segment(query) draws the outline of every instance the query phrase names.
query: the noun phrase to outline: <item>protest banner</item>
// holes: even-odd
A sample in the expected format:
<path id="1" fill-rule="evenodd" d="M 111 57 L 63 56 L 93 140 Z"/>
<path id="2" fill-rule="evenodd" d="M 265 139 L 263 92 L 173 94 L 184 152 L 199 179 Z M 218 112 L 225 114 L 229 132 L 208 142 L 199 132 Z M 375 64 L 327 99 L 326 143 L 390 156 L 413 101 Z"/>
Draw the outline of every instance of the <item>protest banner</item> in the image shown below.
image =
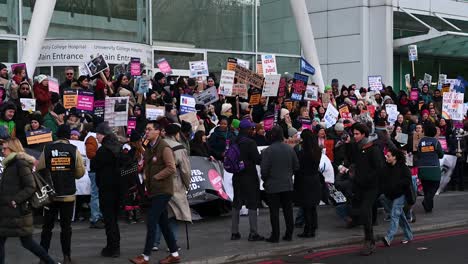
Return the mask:
<path id="1" fill-rule="evenodd" d="M 179 118 L 181 121 L 185 121 L 191 124 L 192 126 L 192 131 L 196 131 L 199 125 L 199 122 L 197 117 L 196 112 L 188 112 L 190 113 L 183 114 L 179 116 Z"/>
<path id="2" fill-rule="evenodd" d="M 304 99 L 304 100 L 309 101 L 318 101 L 318 93 L 319 87 L 314 85 L 307 85 L 305 94 Z"/>
<path id="3" fill-rule="evenodd" d="M 308 80 L 308 77 L 309 76 L 298 73 L 294 73 L 294 80 L 292 86 L 293 91 L 291 95 L 291 100 L 296 101 L 301 101 L 303 100 L 303 96 L 305 92 Z"/>
<path id="4" fill-rule="evenodd" d="M 249 61 L 237 58 L 236 57 L 237 65 L 238 65 L 244 68 L 249 69 L 250 69 L 250 63 Z"/>
<path id="5" fill-rule="evenodd" d="M 99 117 L 103 119 L 104 119 L 105 109 L 105 100 L 98 100 L 94 101 L 94 114 Z"/>
<path id="6" fill-rule="evenodd" d="M 49 92 L 51 92 L 55 93 L 60 94 L 59 84 L 58 79 L 54 78 L 50 76 L 48 76 L 48 82 Z"/>
<path id="7" fill-rule="evenodd" d="M 137 94 L 144 94 L 148 93 L 148 92 L 150 88 L 149 88 L 151 81 L 149 76 L 140 76 L 142 77 L 137 77 Z"/>
<path id="8" fill-rule="evenodd" d="M 102 54 L 97 57 L 92 59 L 88 62 L 86 63 L 86 67 L 90 77 L 97 75 L 102 72 L 109 67 Z"/>
<path id="9" fill-rule="evenodd" d="M 94 108 L 94 93 L 90 91 L 86 91 L 80 90 L 78 92 L 77 100 L 77 104 L 76 109 L 88 112 L 93 112 Z"/>
<path id="10" fill-rule="evenodd" d="M 77 101 L 78 97 L 77 90 L 66 89 L 68 90 L 64 90 L 63 99 L 63 105 L 65 109 L 70 109 L 77 106 Z"/>
<path id="11" fill-rule="evenodd" d="M 258 105 L 260 103 L 261 95 L 262 91 L 260 89 L 254 88 L 255 89 L 251 89 L 250 92 L 249 105 L 253 105 L 251 106 Z"/>
<path id="12" fill-rule="evenodd" d="M 448 92 L 443 94 L 442 112 L 442 116 L 446 119 L 457 120 L 463 120 L 464 118 L 464 93 Z"/>
<path id="13" fill-rule="evenodd" d="M 216 87 L 213 86 L 213 87 L 207 89 L 197 94 L 194 94 L 194 97 L 197 104 L 209 105 L 219 100 L 219 96 Z"/>
<path id="14" fill-rule="evenodd" d="M 43 143 L 51 142 L 53 141 L 52 134 L 51 130 L 47 128 L 44 128 L 33 131 L 26 131 L 26 136 L 27 144 L 30 145 L 38 144 Z"/>
<path id="15" fill-rule="evenodd" d="M 413 88 L 412 90 L 411 88 L 410 95 L 410 100 L 413 101 L 417 101 L 419 97 L 419 90 L 417 88 Z"/>
<path id="16" fill-rule="evenodd" d="M 252 85 L 254 87 L 262 89 L 264 82 L 264 77 L 263 77 L 252 71 L 239 65 L 236 65 L 235 72 L 235 76 L 238 80 L 240 82 Z"/>
<path id="17" fill-rule="evenodd" d="M 262 96 L 268 97 L 269 96 L 277 96 L 280 83 L 281 75 L 277 74 L 268 74 L 270 75 L 265 75 L 265 82 L 263 87 Z"/>
<path id="18" fill-rule="evenodd" d="M 165 107 L 158 107 L 154 105 L 146 105 L 146 118 L 149 120 L 156 120 L 160 117 L 164 117 L 165 115 Z"/>
<path id="19" fill-rule="evenodd" d="M 209 76 L 208 66 L 207 61 L 191 61 L 189 62 L 190 78 L 205 76 Z"/>
<path id="20" fill-rule="evenodd" d="M 168 62 L 165 58 L 162 58 L 158 60 L 157 59 L 156 63 L 160 71 L 161 72 L 167 76 L 167 75 L 171 75 L 173 72 L 171 67 Z"/>
<path id="21" fill-rule="evenodd" d="M 276 59 L 275 55 L 269 54 L 263 54 L 261 55 L 262 65 L 262 72 L 264 76 L 268 75 L 269 74 L 277 74 L 277 70 Z"/>
<path id="22" fill-rule="evenodd" d="M 247 99 L 248 97 L 248 90 L 246 84 L 234 84 L 233 87 L 232 92 L 232 96 L 238 96 L 242 98 Z"/>
<path id="23" fill-rule="evenodd" d="M 418 56 L 417 45 L 409 45 L 408 47 L 408 51 L 409 61 L 416 61 L 418 60 Z"/>
<path id="24" fill-rule="evenodd" d="M 105 99 L 105 108 L 104 121 L 108 122 L 110 127 L 127 126 L 128 122 L 128 103 L 129 97 L 110 97 Z"/>
<path id="25" fill-rule="evenodd" d="M 382 76 L 368 76 L 368 81 L 369 87 L 371 91 L 379 91 L 383 89 L 382 80 Z"/>
<path id="26" fill-rule="evenodd" d="M 26 74 L 26 78 L 29 79 L 29 76 L 27 70 L 26 63 L 14 63 L 16 64 L 11 64 L 11 72 L 13 73 L 16 68 L 21 67 L 23 68 Z"/>
<path id="27" fill-rule="evenodd" d="M 196 112 L 195 106 L 196 104 L 195 98 L 194 97 L 190 95 L 184 94 L 185 95 L 181 95 L 180 104 L 180 114 L 183 114 L 191 112 Z"/>
<path id="28" fill-rule="evenodd" d="M 20 98 L 20 101 L 21 107 L 23 111 L 27 111 L 31 113 L 35 111 L 36 111 L 36 99 L 22 98 Z"/>
<path id="29" fill-rule="evenodd" d="M 395 104 L 386 104 L 385 106 L 388 117 L 388 122 L 392 125 L 394 124 L 397 119 L 397 117 L 399 113 L 397 109 L 397 105 Z"/>
<path id="30" fill-rule="evenodd" d="M 431 86 L 432 78 L 432 76 L 426 73 L 424 75 L 424 82 L 426 85 L 427 83 L 429 87 Z"/>
<path id="31" fill-rule="evenodd" d="M 285 97 L 286 95 L 286 91 L 287 85 L 286 78 L 280 78 L 280 81 L 278 91 L 278 97 Z"/>
<path id="32" fill-rule="evenodd" d="M 195 156 L 190 156 L 190 163 L 192 166 L 191 175 L 191 179 L 187 196 L 190 205 L 202 204 L 217 199 L 231 200 L 224 186 L 224 182 L 229 180 L 223 180 L 224 170 L 215 162 L 211 161 L 207 158 Z"/>
<path id="33" fill-rule="evenodd" d="M 442 88 L 443 84 L 447 83 L 446 82 L 447 76 L 446 74 L 439 74 L 438 85 L 437 89 L 438 88 L 440 91 Z"/>
<path id="34" fill-rule="evenodd" d="M 256 73 L 260 75 L 263 75 L 263 69 L 262 62 L 260 59 L 258 62 L 257 60 L 256 67 Z"/>
<path id="35" fill-rule="evenodd" d="M 344 104 L 339 106 L 339 111 L 340 117 L 346 120 L 352 120 L 352 116 L 349 110 L 349 109 L 348 105 Z"/>
<path id="36" fill-rule="evenodd" d="M 114 76 L 118 77 L 119 76 L 122 74 L 125 74 L 127 72 L 127 68 L 125 63 L 120 63 L 122 64 L 119 64 L 115 66 L 114 65 L 113 73 L 114 71 Z"/>
<path id="37" fill-rule="evenodd" d="M 324 116 L 325 125 L 327 130 L 329 128 L 336 124 L 337 120 L 338 120 L 339 112 L 330 102 L 327 107 L 327 109 Z"/>
<path id="38" fill-rule="evenodd" d="M 222 70 L 221 77 L 220 76 L 219 90 L 220 90 L 219 94 L 226 96 L 231 96 L 232 94 L 232 88 L 234 83 L 235 71 L 226 70 Z"/>
<path id="39" fill-rule="evenodd" d="M 136 117 L 130 117 L 128 118 L 127 127 L 127 135 L 131 135 L 132 130 L 136 129 Z"/>
<path id="40" fill-rule="evenodd" d="M 130 67 L 130 74 L 133 76 L 140 76 L 141 74 L 141 69 L 140 58 L 131 57 L 129 65 Z"/>
<path id="41" fill-rule="evenodd" d="M 228 58 L 227 62 L 227 66 L 226 69 L 230 71 L 234 71 L 236 67 L 237 63 L 237 59 L 233 58 Z"/>

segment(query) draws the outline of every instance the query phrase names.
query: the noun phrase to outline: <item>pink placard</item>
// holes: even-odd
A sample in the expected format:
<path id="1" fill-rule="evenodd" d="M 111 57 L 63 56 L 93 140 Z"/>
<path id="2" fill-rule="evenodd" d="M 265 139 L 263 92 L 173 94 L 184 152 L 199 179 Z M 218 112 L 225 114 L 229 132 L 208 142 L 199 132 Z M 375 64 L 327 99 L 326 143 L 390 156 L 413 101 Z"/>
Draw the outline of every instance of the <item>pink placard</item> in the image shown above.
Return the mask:
<path id="1" fill-rule="evenodd" d="M 91 111 L 91 113 L 94 109 L 94 95 L 92 92 L 84 91 L 79 91 L 78 93 L 77 106 L 77 110 Z"/>
<path id="2" fill-rule="evenodd" d="M 48 81 L 49 92 L 57 93 L 57 94 L 61 93 L 59 91 L 59 84 L 57 79 L 49 76 L 48 77 L 49 83 Z"/>
<path id="3" fill-rule="evenodd" d="M 130 74 L 133 76 L 140 76 L 141 74 L 140 58 L 131 58 L 130 63 Z"/>
<path id="4" fill-rule="evenodd" d="M 136 117 L 129 117 L 127 125 L 127 135 L 130 135 L 132 130 L 136 129 Z"/>

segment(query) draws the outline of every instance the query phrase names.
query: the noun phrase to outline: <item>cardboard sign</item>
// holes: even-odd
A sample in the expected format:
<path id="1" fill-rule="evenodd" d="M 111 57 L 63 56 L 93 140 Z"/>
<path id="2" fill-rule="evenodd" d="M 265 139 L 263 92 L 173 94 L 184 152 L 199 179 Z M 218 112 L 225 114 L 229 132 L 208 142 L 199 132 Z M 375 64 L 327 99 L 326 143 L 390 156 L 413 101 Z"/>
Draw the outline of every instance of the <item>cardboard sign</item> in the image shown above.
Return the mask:
<path id="1" fill-rule="evenodd" d="M 377 108 L 373 105 L 369 105 L 368 104 L 367 109 L 371 117 L 374 118 L 376 109 Z"/>
<path id="2" fill-rule="evenodd" d="M 146 105 L 146 118 L 149 120 L 156 120 L 160 117 L 163 116 L 161 117 L 165 116 L 165 107 L 159 107 L 152 105 Z"/>
<path id="3" fill-rule="evenodd" d="M 388 117 L 388 122 L 393 125 L 397 119 L 397 117 L 399 113 L 397 109 L 397 105 L 395 104 L 386 104 L 385 106 Z"/>
<path id="4" fill-rule="evenodd" d="M 236 58 L 237 64 L 238 65 L 247 69 L 250 69 L 250 62 L 246 60 L 241 60 L 243 59 Z"/>
<path id="5" fill-rule="evenodd" d="M 280 78 L 280 81 L 278 91 L 278 97 L 285 97 L 286 95 L 286 93 L 287 83 L 285 78 Z"/>
<path id="6" fill-rule="evenodd" d="M 230 71 L 235 71 L 235 70 L 237 63 L 237 59 L 233 58 L 228 58 L 227 63 L 227 65 L 226 69 Z"/>
<path id="7" fill-rule="evenodd" d="M 429 87 L 431 86 L 432 78 L 432 76 L 426 73 L 424 75 L 424 83 L 429 85 Z"/>
<path id="8" fill-rule="evenodd" d="M 417 61 L 418 59 L 417 45 L 409 45 L 408 47 L 408 51 L 409 61 Z"/>
<path id="9" fill-rule="evenodd" d="M 26 136 L 27 144 L 30 145 L 38 144 L 43 143 L 51 142 L 53 141 L 52 134 L 51 130 L 47 128 L 43 128 L 45 129 L 40 129 L 33 131 L 26 131 Z"/>
<path id="10" fill-rule="evenodd" d="M 271 74 L 277 74 L 277 70 L 276 59 L 275 55 L 269 54 L 263 54 L 261 55 L 262 65 L 262 71 L 264 76 Z"/>
<path id="11" fill-rule="evenodd" d="M 165 58 L 162 58 L 158 60 L 157 59 L 156 63 L 160 71 L 161 72 L 167 76 L 167 75 L 171 75 L 173 72 L 171 67 L 168 62 Z"/>
<path id="12" fill-rule="evenodd" d="M 413 151 L 417 151 L 418 150 L 418 146 L 420 141 L 424 136 L 424 133 L 416 133 L 416 131 L 413 135 Z"/>
<path id="13" fill-rule="evenodd" d="M 305 92 L 308 80 L 308 76 L 299 73 L 295 73 L 294 75 L 294 79 L 292 87 L 293 89 L 293 91 L 291 95 L 291 100 L 297 101 L 301 101 L 303 100 L 303 96 Z"/>
<path id="14" fill-rule="evenodd" d="M 20 98 L 20 101 L 21 107 L 23 111 L 34 112 L 36 109 L 36 99 L 22 98 Z"/>
<path id="15" fill-rule="evenodd" d="M 78 98 L 77 90 L 72 90 L 68 89 L 70 90 L 64 90 L 63 99 L 63 105 L 65 109 L 70 109 L 77 106 L 77 102 Z"/>
<path id="16" fill-rule="evenodd" d="M 193 96 L 187 95 L 181 95 L 180 108 L 180 114 L 183 114 L 191 112 L 196 112 L 195 106 L 196 104 L 195 98 Z"/>
<path id="17" fill-rule="evenodd" d="M 194 94 L 194 97 L 197 104 L 209 105 L 219 100 L 219 98 L 216 87 L 213 86 L 213 87 L 207 89 L 198 94 Z"/>
<path id="18" fill-rule="evenodd" d="M 190 78 L 205 76 L 209 76 L 208 66 L 207 61 L 191 61 L 189 62 Z"/>
<path id="19" fill-rule="evenodd" d="M 442 112 L 442 116 L 446 119 L 459 120 L 463 120 L 465 112 L 464 111 L 464 94 L 462 93 L 448 92 L 443 94 Z"/>
<path id="20" fill-rule="evenodd" d="M 129 117 L 127 125 L 127 135 L 131 135 L 131 131 L 136 129 L 136 117 Z"/>
<path id="21" fill-rule="evenodd" d="M 250 91 L 250 93 L 249 104 L 253 106 L 256 105 L 258 105 L 260 103 L 261 95 L 261 90 L 259 89 L 255 89 L 255 88 Z"/>
<path id="22" fill-rule="evenodd" d="M 199 125 L 199 122 L 197 116 L 195 112 L 191 112 L 179 116 L 179 118 L 181 121 L 185 121 L 190 123 L 192 126 L 192 131 L 196 131 Z"/>
<path id="23" fill-rule="evenodd" d="M 265 76 L 265 82 L 263 87 L 262 96 L 268 97 L 269 96 L 277 96 L 280 83 L 281 75 L 277 74 L 270 74 Z"/>
<path id="24" fill-rule="evenodd" d="M 102 72 L 109 67 L 103 56 L 104 55 L 99 55 L 99 56 L 93 59 L 86 63 L 86 67 L 90 77 L 92 77 L 99 74 L 101 72 Z"/>
<path id="25" fill-rule="evenodd" d="M 306 91 L 304 96 L 304 100 L 309 101 L 318 101 L 318 93 L 319 87 L 317 86 L 311 85 L 307 85 Z"/>
<path id="26" fill-rule="evenodd" d="M 234 83 L 235 71 L 226 70 L 222 70 L 219 87 L 220 92 L 218 93 L 225 96 L 231 96 L 232 94 L 232 90 Z"/>
<path id="27" fill-rule="evenodd" d="M 369 87 L 371 91 L 379 91 L 383 89 L 382 80 L 382 76 L 378 75 L 380 76 L 368 76 L 368 81 Z"/>
<path id="28" fill-rule="evenodd" d="M 137 94 L 144 94 L 148 93 L 148 92 L 150 88 L 150 82 L 151 84 L 150 77 L 148 76 L 142 76 L 137 78 Z"/>
<path id="29" fill-rule="evenodd" d="M 104 119 L 105 109 L 105 100 L 98 100 L 94 101 L 94 114 L 99 117 L 103 119 Z"/>
<path id="30" fill-rule="evenodd" d="M 325 112 L 324 118 L 325 124 L 327 129 L 331 127 L 336 124 L 337 120 L 338 120 L 339 112 L 330 102 L 327 107 L 326 114 Z"/>
<path id="31" fill-rule="evenodd" d="M 257 88 L 262 89 L 264 82 L 264 78 L 256 73 L 246 68 L 236 65 L 235 72 L 235 77 L 239 80 L 237 81 L 242 82 L 248 84 L 249 84 Z"/>
<path id="32" fill-rule="evenodd" d="M 129 103 L 128 105 L 129 97 L 111 97 L 105 99 L 105 110 L 104 121 L 108 122 L 109 126 L 112 127 L 127 126 L 128 122 L 128 109 Z"/>
<path id="33" fill-rule="evenodd" d="M 136 58 L 132 57 L 130 60 L 130 74 L 133 76 L 140 76 L 141 74 L 141 69 L 140 58 Z"/>
<path id="34" fill-rule="evenodd" d="M 232 96 L 238 96 L 242 98 L 247 99 L 248 97 L 248 90 L 246 84 L 234 84 L 233 87 L 232 92 Z"/>
<path id="35" fill-rule="evenodd" d="M 349 109 L 348 105 L 344 104 L 339 107 L 339 111 L 340 117 L 347 120 L 351 120 L 352 118 L 352 116 L 349 110 Z"/>
<path id="36" fill-rule="evenodd" d="M 48 76 L 48 84 L 49 92 L 57 93 L 58 94 L 60 93 L 58 79 L 54 78 L 50 76 Z"/>
<path id="37" fill-rule="evenodd" d="M 125 74 L 127 71 L 127 67 L 125 63 L 120 63 L 122 64 L 119 64 L 113 67 L 115 68 L 113 69 L 115 78 L 119 78 L 117 77 L 121 75 L 121 74 Z"/>
<path id="38" fill-rule="evenodd" d="M 324 108 L 328 107 L 329 103 L 331 102 L 330 95 L 331 94 L 325 93 L 323 94 L 322 95 L 322 105 Z"/>
<path id="39" fill-rule="evenodd" d="M 419 97 L 419 90 L 416 88 L 415 88 L 411 90 L 410 95 L 410 100 L 413 101 L 417 101 Z"/>
<path id="40" fill-rule="evenodd" d="M 263 69 L 262 62 L 260 59 L 258 62 L 257 60 L 256 66 L 256 70 L 257 74 L 262 75 L 263 75 Z"/>
<path id="41" fill-rule="evenodd" d="M 439 74 L 438 84 L 438 88 L 439 90 L 442 89 L 443 84 L 447 83 L 446 82 L 447 76 L 446 74 Z"/>
<path id="42" fill-rule="evenodd" d="M 93 112 L 94 110 L 94 93 L 90 91 L 85 91 L 79 90 L 78 93 L 76 110 L 81 110 L 89 112 Z"/>

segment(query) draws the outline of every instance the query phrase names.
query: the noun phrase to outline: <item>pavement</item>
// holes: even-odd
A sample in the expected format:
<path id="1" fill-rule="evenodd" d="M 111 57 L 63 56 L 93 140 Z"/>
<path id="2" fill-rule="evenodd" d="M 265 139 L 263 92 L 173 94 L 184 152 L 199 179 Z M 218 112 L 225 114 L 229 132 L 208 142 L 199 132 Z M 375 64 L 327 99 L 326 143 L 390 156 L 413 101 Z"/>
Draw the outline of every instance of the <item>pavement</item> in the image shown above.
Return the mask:
<path id="1" fill-rule="evenodd" d="M 336 215 L 333 206 L 320 206 L 318 211 L 319 221 L 319 227 L 315 238 L 305 239 L 294 237 L 293 241 L 274 244 L 263 242 L 247 242 L 249 226 L 247 217 L 241 217 L 240 228 L 242 236 L 241 240 L 235 241 L 230 241 L 230 233 L 231 219 L 229 215 L 204 219 L 188 225 L 190 247 L 187 251 L 184 225 L 179 225 L 178 244 L 182 248 L 180 252 L 183 263 L 199 264 L 218 263 L 249 263 L 263 259 L 270 259 L 274 256 L 279 256 L 296 252 L 312 251 L 322 248 L 344 245 L 361 242 L 363 238 L 363 232 L 361 227 L 346 229 L 343 222 Z M 73 223 L 72 258 L 77 263 L 97 263 L 102 264 L 129 263 L 128 259 L 141 253 L 144 245 L 146 230 L 145 223 L 131 225 L 121 222 L 121 257 L 114 259 L 103 258 L 99 256 L 101 248 L 105 245 L 105 237 L 104 230 L 89 229 L 87 223 Z M 420 232 L 450 228 L 468 226 L 468 192 L 448 192 L 435 197 L 435 206 L 432 214 L 424 214 L 421 204 L 422 197 L 419 197 L 415 209 L 418 221 L 411 226 L 416 235 Z M 9 238 L 6 244 L 6 263 L 38 263 L 36 257 L 22 248 L 17 238 Z M 259 234 L 269 236 L 270 228 L 268 209 L 260 209 L 258 220 Z M 50 252 L 53 257 L 61 261 L 60 236 L 59 226 L 57 223 Z M 379 224 L 373 229 L 377 236 L 384 234 L 388 226 L 388 222 L 383 222 L 383 213 L 378 216 Z M 157 263 L 156 260 L 164 258 L 167 254 L 164 241 L 162 242 L 160 251 L 153 253 L 150 263 Z M 38 242 L 40 229 L 37 229 L 34 237 Z M 281 221 L 282 225 L 281 230 L 285 231 L 283 218 Z M 295 234 L 299 234 L 302 230 L 296 229 Z"/>

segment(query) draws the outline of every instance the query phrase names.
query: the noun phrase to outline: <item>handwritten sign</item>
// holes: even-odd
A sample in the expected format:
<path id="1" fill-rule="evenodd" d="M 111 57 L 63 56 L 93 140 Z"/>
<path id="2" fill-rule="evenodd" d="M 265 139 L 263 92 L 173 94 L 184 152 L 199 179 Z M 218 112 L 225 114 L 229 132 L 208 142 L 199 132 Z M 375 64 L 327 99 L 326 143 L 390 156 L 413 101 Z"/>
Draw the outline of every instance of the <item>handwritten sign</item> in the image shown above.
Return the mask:
<path id="1" fill-rule="evenodd" d="M 219 94 L 227 96 L 231 96 L 232 94 L 232 90 L 234 83 L 235 71 L 226 70 L 222 70 L 219 87 L 220 92 L 219 93 Z"/>
<path id="2" fill-rule="evenodd" d="M 20 103 L 23 111 L 34 112 L 36 109 L 36 99 L 22 98 L 20 98 Z"/>
<path id="3" fill-rule="evenodd" d="M 443 117 L 447 119 L 458 120 L 463 120 L 464 116 L 464 93 L 448 92 L 443 94 L 442 115 Z"/>
<path id="4" fill-rule="evenodd" d="M 232 96 L 238 96 L 242 98 L 247 99 L 248 97 L 248 90 L 246 84 L 235 84 L 233 85 Z"/>
<path id="5" fill-rule="evenodd" d="M 263 96 L 267 97 L 268 96 L 277 96 L 280 83 L 281 75 L 277 74 L 268 74 L 270 75 L 265 75 L 265 83 L 263 88 L 262 95 Z"/>
<path id="6" fill-rule="evenodd" d="M 269 74 L 277 74 L 277 70 L 276 59 L 275 55 L 269 54 L 263 54 L 261 55 L 262 65 L 262 71 L 264 76 L 268 75 Z"/>
<path id="7" fill-rule="evenodd" d="M 252 71 L 246 68 L 236 65 L 235 71 L 235 75 L 239 82 L 241 82 L 252 85 L 254 87 L 262 89 L 264 82 L 264 77 L 261 76 L 255 72 Z"/>
<path id="8" fill-rule="evenodd" d="M 165 107 L 157 107 L 153 105 L 146 105 L 146 118 L 149 120 L 156 120 L 160 117 L 165 115 Z"/>
<path id="9" fill-rule="evenodd" d="M 382 76 L 368 76 L 368 81 L 369 87 L 371 91 L 379 91 L 383 89 L 382 80 Z"/>

